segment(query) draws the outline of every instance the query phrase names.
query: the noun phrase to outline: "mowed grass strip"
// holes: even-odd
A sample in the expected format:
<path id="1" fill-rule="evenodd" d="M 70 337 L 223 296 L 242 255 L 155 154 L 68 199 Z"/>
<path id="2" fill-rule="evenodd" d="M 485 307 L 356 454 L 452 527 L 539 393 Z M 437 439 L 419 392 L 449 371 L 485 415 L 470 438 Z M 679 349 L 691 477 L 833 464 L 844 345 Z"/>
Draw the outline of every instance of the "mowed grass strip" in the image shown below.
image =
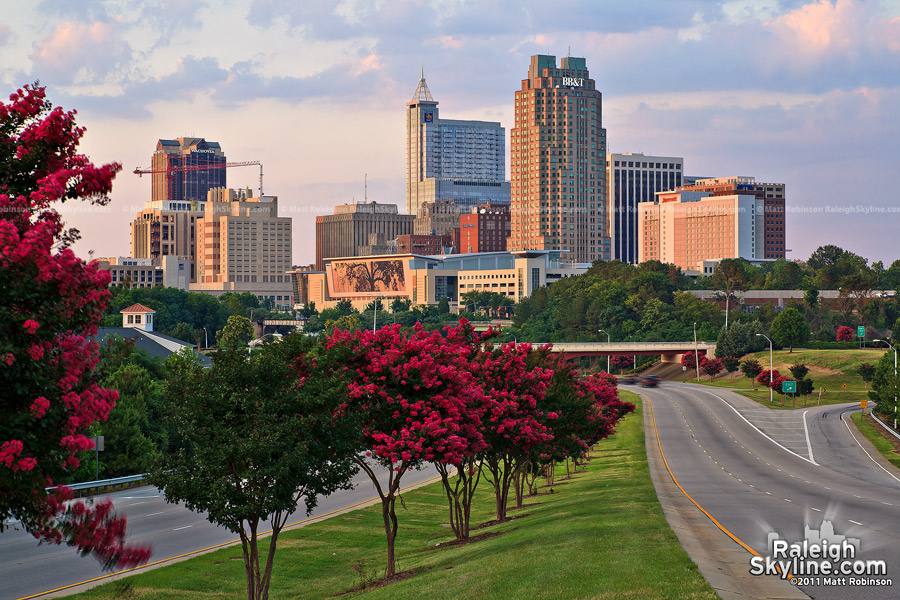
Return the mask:
<path id="1" fill-rule="evenodd" d="M 557 468 L 556 485 L 542 488 L 537 496 L 526 497 L 524 508 L 510 511 L 511 521 L 472 532 L 472 536 L 492 531 L 501 534 L 464 545 L 436 547 L 454 538 L 447 524 L 447 503 L 439 483 L 404 494 L 405 509 L 398 504 L 400 527 L 397 543 L 398 571 L 414 571 L 409 578 L 380 587 L 371 587 L 345 594 L 341 598 L 427 599 L 564 598 L 635 599 L 658 598 L 712 599 L 717 597 L 679 544 L 664 517 L 649 476 L 645 450 L 640 402 L 636 395 L 622 391 L 623 396 L 637 405 L 639 409 L 618 425 L 616 435 L 595 447 L 590 461 L 567 481 L 564 464 Z M 339 595 L 384 574 L 385 544 L 379 506 L 356 511 L 284 533 L 279 540 L 270 598 L 325 598 Z M 245 596 L 245 579 L 239 547 L 232 547 L 95 588 L 77 598 L 194 599 L 230 599 Z M 491 488 L 485 481 L 480 485 L 472 517 L 473 526 L 493 519 Z"/>
<path id="2" fill-rule="evenodd" d="M 884 457 L 896 467 L 900 468 L 900 442 L 872 420 L 868 412 L 855 412 L 850 416 L 853 422 L 861 433 L 867 438 Z"/>

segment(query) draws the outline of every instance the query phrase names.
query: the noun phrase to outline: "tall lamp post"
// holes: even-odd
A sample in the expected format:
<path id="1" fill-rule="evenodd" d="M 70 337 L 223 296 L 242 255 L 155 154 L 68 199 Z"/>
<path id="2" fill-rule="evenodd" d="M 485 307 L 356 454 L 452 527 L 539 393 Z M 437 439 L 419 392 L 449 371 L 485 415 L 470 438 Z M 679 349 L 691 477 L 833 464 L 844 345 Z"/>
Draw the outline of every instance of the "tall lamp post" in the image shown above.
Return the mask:
<path id="1" fill-rule="evenodd" d="M 754 334 L 758 337 L 763 337 L 767 339 L 769 343 L 770 353 L 770 367 L 769 371 L 770 375 L 770 382 L 769 386 L 770 392 L 770 404 L 773 403 L 773 390 L 772 386 L 773 380 L 773 347 L 771 339 L 767 336 L 763 334 Z"/>
<path id="2" fill-rule="evenodd" d="M 895 379 L 894 384 L 894 389 L 895 393 L 894 398 L 894 409 L 893 407 L 894 416 L 893 425 L 895 430 L 897 427 L 897 380 L 896 382 L 897 374 L 897 348 L 890 343 L 886 340 L 879 339 L 875 339 L 874 342 L 881 342 L 886 344 L 890 348 L 894 351 L 894 375 Z"/>
<path id="3" fill-rule="evenodd" d="M 607 334 L 608 340 L 608 344 L 612 343 L 611 342 L 611 338 L 610 335 L 607 331 L 600 329 L 599 328 L 598 332 Z M 611 355 L 607 354 L 607 373 L 610 373 L 610 356 Z"/>
<path id="4" fill-rule="evenodd" d="M 205 327 L 203 327 L 205 338 L 205 347 L 208 351 L 208 335 L 207 328 Z"/>
<path id="5" fill-rule="evenodd" d="M 699 355 L 698 348 L 696 327 L 697 323 L 695 321 L 693 324 L 693 330 L 695 349 L 695 354 L 694 359 L 695 363 L 696 375 L 698 382 L 700 381 L 699 368 Z"/>

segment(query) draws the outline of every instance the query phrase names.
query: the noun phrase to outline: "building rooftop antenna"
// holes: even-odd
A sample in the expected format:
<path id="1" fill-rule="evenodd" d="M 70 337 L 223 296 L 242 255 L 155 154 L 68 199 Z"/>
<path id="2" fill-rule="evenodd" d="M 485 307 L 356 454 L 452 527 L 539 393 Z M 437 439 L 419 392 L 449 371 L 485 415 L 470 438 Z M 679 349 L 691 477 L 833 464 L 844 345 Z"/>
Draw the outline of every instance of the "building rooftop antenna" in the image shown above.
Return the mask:
<path id="1" fill-rule="evenodd" d="M 364 176 L 364 202 L 367 202 L 367 173 L 365 173 Z"/>

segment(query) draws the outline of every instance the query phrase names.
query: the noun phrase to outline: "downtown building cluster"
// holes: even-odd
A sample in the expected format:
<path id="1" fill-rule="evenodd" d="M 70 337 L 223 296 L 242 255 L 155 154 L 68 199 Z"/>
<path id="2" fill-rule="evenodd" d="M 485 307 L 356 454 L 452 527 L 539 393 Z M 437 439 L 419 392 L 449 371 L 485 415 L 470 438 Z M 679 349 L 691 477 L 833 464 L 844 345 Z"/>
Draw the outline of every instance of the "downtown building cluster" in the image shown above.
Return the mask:
<path id="1" fill-rule="evenodd" d="M 249 292 L 280 305 L 315 303 L 321 309 L 348 298 L 360 309 L 376 298 L 400 297 L 416 304 L 435 304 L 446 298 L 456 309 L 466 291 L 494 291 L 516 301 L 556 278 L 582 273 L 596 260 L 618 260 L 632 264 L 655 259 L 696 275 L 710 274 L 719 260 L 739 257 L 755 262 L 785 258 L 785 184 L 759 183 L 752 177 L 693 177 L 686 175 L 684 157 L 609 153 L 610 142 L 602 117 L 602 97 L 583 57 L 534 55 L 514 99 L 515 126 L 510 130 L 510 178 L 506 178 L 506 132 L 500 122 L 445 119 L 422 74 L 406 109 L 406 213 L 398 203 L 363 201 L 336 206 L 332 215 L 316 216 L 315 264 L 299 270 L 291 267 L 291 219 L 278 216 L 277 197 L 226 188 L 226 158 L 219 144 L 200 138 L 161 139 L 152 158 L 152 197 L 132 223 L 132 255 L 125 259 L 105 259 L 115 282 L 151 286 L 170 280 L 205 293 Z"/>

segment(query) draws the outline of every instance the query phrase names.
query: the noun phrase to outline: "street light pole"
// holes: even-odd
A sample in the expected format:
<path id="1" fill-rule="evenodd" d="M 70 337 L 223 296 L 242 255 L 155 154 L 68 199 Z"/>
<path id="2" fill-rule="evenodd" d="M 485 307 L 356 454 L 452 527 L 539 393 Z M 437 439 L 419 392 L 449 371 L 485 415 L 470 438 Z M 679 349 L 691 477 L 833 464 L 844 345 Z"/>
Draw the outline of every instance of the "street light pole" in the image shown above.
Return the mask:
<path id="1" fill-rule="evenodd" d="M 208 335 L 207 328 L 205 327 L 203 327 L 204 332 L 205 336 L 205 349 L 209 350 L 208 349 Z"/>
<path id="2" fill-rule="evenodd" d="M 378 298 L 376 298 L 373 302 L 374 309 L 373 324 L 373 333 L 376 332 L 377 318 L 378 302 Z"/>
<path id="3" fill-rule="evenodd" d="M 608 344 L 612 343 L 611 342 L 611 338 L 610 335 L 607 331 L 600 329 L 599 328 L 598 332 L 607 334 L 608 340 Z M 611 355 L 607 354 L 607 373 L 610 373 L 610 356 Z"/>
<path id="4" fill-rule="evenodd" d="M 771 339 L 767 336 L 763 334 L 754 334 L 758 337 L 760 336 L 765 338 L 768 340 L 770 349 L 770 367 L 769 371 L 770 375 L 770 382 L 769 386 L 770 392 L 770 404 L 773 403 L 773 390 L 772 386 L 773 380 L 773 348 Z"/>
<path id="5" fill-rule="evenodd" d="M 890 348 L 894 351 L 894 393 L 895 391 L 894 400 L 894 410 L 893 408 L 894 416 L 894 429 L 897 430 L 897 408 L 898 410 L 897 401 L 897 348 L 892 345 L 891 343 L 886 340 L 876 339 L 875 342 L 881 342 L 886 344 Z"/>
<path id="6" fill-rule="evenodd" d="M 693 324 L 693 330 L 695 349 L 695 355 L 694 357 L 696 373 L 697 381 L 700 382 L 699 367 L 699 354 L 698 349 L 696 327 L 697 323 L 695 321 Z"/>

